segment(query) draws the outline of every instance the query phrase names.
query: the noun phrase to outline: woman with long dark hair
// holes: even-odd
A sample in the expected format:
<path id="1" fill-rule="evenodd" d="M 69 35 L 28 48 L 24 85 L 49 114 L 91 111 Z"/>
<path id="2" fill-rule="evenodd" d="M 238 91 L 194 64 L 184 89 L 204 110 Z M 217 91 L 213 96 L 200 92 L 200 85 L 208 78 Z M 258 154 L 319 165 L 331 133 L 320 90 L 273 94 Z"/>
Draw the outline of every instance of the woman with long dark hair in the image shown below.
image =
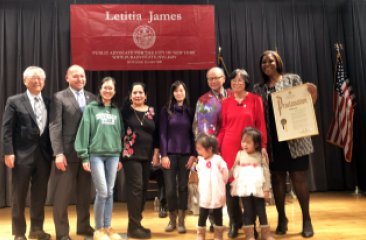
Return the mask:
<path id="1" fill-rule="evenodd" d="M 194 161 L 196 160 L 194 146 L 194 139 L 192 129 L 193 114 L 189 104 L 187 86 L 181 81 L 175 81 L 171 86 L 169 99 L 166 105 L 161 111 L 160 115 L 159 126 L 161 160 L 163 169 L 166 191 L 166 195 L 169 214 L 169 223 L 165 230 L 167 232 L 173 231 L 177 228 L 179 233 L 185 233 L 186 231 L 184 222 L 188 199 L 188 181 L 189 171 Z M 178 217 L 178 228 L 177 225 L 177 215 Z"/>
<path id="2" fill-rule="evenodd" d="M 124 133 L 124 128 L 122 119 L 119 110 L 115 104 L 114 99 L 116 91 L 116 83 L 114 79 L 110 77 L 106 77 L 102 79 L 99 89 L 99 93 L 97 101 L 92 102 L 86 106 L 76 137 L 75 144 L 75 149 L 78 155 L 82 160 L 84 170 L 90 172 L 96 189 L 96 196 L 94 204 L 95 230 L 94 235 L 94 239 L 110 239 L 117 240 L 122 239 L 120 235 L 111 228 L 111 223 L 113 204 L 113 193 L 117 171 L 121 169 L 122 165 L 119 161 L 122 148 L 121 140 Z"/>

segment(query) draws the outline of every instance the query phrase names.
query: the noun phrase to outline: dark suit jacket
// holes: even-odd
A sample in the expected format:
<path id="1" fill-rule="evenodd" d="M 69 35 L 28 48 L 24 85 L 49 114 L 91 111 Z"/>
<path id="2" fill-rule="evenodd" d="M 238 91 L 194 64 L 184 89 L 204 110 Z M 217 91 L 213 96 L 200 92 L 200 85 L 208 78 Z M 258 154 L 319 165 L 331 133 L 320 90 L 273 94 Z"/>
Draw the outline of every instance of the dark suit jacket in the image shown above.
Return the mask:
<path id="1" fill-rule="evenodd" d="M 50 123 L 49 125 L 51 142 L 54 155 L 60 154 L 64 154 L 69 162 L 75 162 L 80 161 L 74 149 L 74 143 L 80 121 L 82 116 L 82 112 L 74 95 L 70 88 L 67 88 L 54 94 L 52 101 L 50 113 Z M 87 104 L 96 99 L 93 94 L 84 90 L 85 99 Z"/>
<path id="2" fill-rule="evenodd" d="M 24 93 L 8 97 L 3 117 L 3 129 L 2 134 L 4 155 L 9 155 L 14 154 L 16 158 L 15 160 L 15 164 L 21 164 L 28 165 L 34 162 L 33 154 L 37 147 L 39 146 L 45 160 L 52 160 L 52 152 L 50 142 L 48 126 L 49 112 L 50 100 L 42 95 L 43 100 L 46 106 L 47 112 L 47 124 L 41 136 L 40 131 L 37 125 L 36 118 L 26 92 Z"/>

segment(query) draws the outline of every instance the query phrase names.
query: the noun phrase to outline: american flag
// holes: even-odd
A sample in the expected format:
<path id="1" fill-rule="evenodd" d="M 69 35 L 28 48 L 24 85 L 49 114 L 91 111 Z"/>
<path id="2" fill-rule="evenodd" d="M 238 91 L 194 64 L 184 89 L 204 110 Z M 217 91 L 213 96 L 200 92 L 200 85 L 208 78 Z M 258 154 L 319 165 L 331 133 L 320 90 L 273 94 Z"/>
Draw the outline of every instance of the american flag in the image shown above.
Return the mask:
<path id="1" fill-rule="evenodd" d="M 353 126 L 354 104 L 354 97 L 350 83 L 346 73 L 344 69 L 343 62 L 339 53 L 337 57 L 337 62 L 335 76 L 335 81 L 333 97 L 333 118 L 328 134 L 327 138 L 329 142 L 343 148 L 345 160 L 350 163 L 352 159 L 353 137 Z"/>

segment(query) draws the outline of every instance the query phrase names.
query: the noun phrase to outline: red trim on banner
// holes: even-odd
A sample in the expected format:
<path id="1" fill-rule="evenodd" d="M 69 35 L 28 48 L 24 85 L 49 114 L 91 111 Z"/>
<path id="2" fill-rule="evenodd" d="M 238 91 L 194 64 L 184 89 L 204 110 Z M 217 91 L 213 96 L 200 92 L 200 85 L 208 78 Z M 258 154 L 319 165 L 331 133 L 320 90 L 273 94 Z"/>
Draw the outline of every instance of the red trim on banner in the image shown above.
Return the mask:
<path id="1" fill-rule="evenodd" d="M 71 5 L 71 37 L 72 63 L 81 65 L 88 70 L 180 70 L 207 69 L 216 64 L 216 57 L 214 15 L 214 7 L 210 5 L 93 5 L 76 5 Z"/>

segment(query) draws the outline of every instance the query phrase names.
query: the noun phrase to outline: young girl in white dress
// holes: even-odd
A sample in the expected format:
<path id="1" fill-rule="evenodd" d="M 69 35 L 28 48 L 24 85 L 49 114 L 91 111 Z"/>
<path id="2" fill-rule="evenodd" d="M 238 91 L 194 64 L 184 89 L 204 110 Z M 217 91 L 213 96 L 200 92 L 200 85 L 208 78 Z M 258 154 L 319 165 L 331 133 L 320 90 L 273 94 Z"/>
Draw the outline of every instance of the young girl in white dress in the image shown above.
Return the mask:
<path id="1" fill-rule="evenodd" d="M 261 135 L 260 131 L 254 128 L 248 127 L 244 129 L 242 134 L 241 145 L 242 150 L 238 151 L 231 173 L 234 179 L 231 185 L 231 196 L 240 196 L 244 207 L 245 213 L 243 217 L 244 221 L 243 228 L 246 236 L 245 240 L 255 240 L 253 224 L 257 215 L 259 218 L 261 229 L 261 239 L 266 240 L 271 240 L 275 239 L 271 236 L 265 208 L 265 198 L 269 198 L 269 194 L 271 186 L 270 181 L 270 176 L 267 158 L 262 156 L 261 151 Z"/>
<path id="2" fill-rule="evenodd" d="M 226 162 L 220 156 L 216 154 L 218 149 L 218 143 L 215 137 L 204 134 L 200 134 L 196 140 L 196 149 L 199 156 L 196 168 L 199 180 L 198 182 L 199 200 L 199 215 L 197 231 L 197 240 L 205 240 L 206 225 L 206 221 L 210 211 L 212 210 L 212 214 L 214 223 L 214 240 L 222 240 L 224 230 L 222 209 L 226 202 L 226 191 L 225 187 L 228 179 L 228 170 Z"/>

